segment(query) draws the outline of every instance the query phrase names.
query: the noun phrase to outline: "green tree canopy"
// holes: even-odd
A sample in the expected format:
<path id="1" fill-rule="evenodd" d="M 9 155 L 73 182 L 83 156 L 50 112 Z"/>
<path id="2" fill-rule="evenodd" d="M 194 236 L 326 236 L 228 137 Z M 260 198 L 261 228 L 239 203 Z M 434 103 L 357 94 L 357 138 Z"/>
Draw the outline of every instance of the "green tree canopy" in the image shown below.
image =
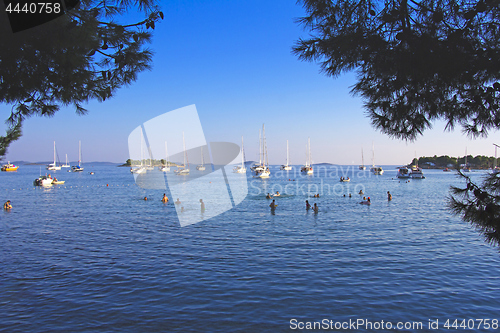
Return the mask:
<path id="1" fill-rule="evenodd" d="M 145 45 L 151 40 L 151 31 L 163 16 L 153 0 L 140 0 L 133 2 L 122 0 L 105 1 L 83 0 L 77 7 L 59 18 L 31 29 L 13 33 L 9 25 L 6 11 L 0 11 L 0 103 L 4 103 L 12 106 L 8 120 L 9 130 L 5 136 L 0 138 L 0 157 L 4 156 L 10 143 L 20 137 L 22 122 L 32 116 L 52 116 L 62 107 L 72 105 L 78 114 L 84 114 L 88 111 L 82 105 L 91 100 L 104 101 L 112 96 L 118 89 L 135 81 L 138 73 L 151 67 L 152 53 Z M 142 20 L 128 24 L 119 22 L 123 15 L 132 11 L 139 11 L 143 16 Z"/>
<path id="2" fill-rule="evenodd" d="M 374 0 L 302 0 L 308 15 L 299 20 L 311 34 L 309 38 L 299 40 L 293 50 L 303 60 L 319 62 L 324 73 L 331 76 L 336 76 L 343 72 L 355 70 L 359 76 L 352 91 L 364 99 L 365 107 L 374 127 L 393 137 L 413 140 L 431 126 L 434 120 L 441 119 L 447 122 L 446 128 L 452 130 L 459 124 L 466 133 L 474 137 L 487 134 L 488 130 L 500 128 L 499 100 L 500 96 L 500 5 L 500 0 L 421 0 L 378 1 Z"/>

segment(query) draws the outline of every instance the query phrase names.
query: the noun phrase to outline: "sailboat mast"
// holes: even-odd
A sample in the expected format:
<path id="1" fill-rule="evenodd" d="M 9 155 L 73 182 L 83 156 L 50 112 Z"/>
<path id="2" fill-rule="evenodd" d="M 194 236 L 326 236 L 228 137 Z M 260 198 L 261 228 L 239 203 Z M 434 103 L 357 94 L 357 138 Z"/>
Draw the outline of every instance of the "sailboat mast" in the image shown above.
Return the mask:
<path id="1" fill-rule="evenodd" d="M 184 131 L 183 133 L 183 142 L 184 158 L 184 166 L 185 168 L 187 164 L 187 160 L 186 149 L 185 142 Z"/>
<path id="2" fill-rule="evenodd" d="M 363 148 L 362 151 L 362 166 L 364 166 L 364 161 Z"/>
<path id="3" fill-rule="evenodd" d="M 166 164 L 168 167 L 168 154 L 167 143 L 165 140 L 165 144 L 166 158 Z"/>
<path id="4" fill-rule="evenodd" d="M 287 141 L 287 153 L 286 166 L 289 166 L 289 148 L 288 139 Z"/>
<path id="5" fill-rule="evenodd" d="M 243 135 L 242 137 L 242 144 L 241 148 L 242 152 L 242 166 L 240 167 L 244 168 L 244 152 L 243 139 Z"/>
<path id="6" fill-rule="evenodd" d="M 81 167 L 81 141 L 79 141 L 79 164 Z"/>
<path id="7" fill-rule="evenodd" d="M 259 132 L 259 165 L 260 165 L 264 164 L 262 162 L 262 133 L 260 129 Z"/>
<path id="8" fill-rule="evenodd" d="M 265 133 L 265 128 L 263 123 L 263 152 L 265 155 L 263 156 L 265 165 L 269 166 L 268 160 L 267 147 Z"/>
<path id="9" fill-rule="evenodd" d="M 56 153 L 55 140 L 54 142 L 54 164 L 53 164 L 55 168 L 56 164 Z"/>

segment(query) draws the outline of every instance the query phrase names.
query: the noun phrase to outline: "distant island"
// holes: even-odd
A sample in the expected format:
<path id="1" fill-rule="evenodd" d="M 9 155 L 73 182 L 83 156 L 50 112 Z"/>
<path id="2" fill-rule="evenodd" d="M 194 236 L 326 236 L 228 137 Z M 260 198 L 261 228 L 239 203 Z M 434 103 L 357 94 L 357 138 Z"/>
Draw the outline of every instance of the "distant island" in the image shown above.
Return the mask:
<path id="1" fill-rule="evenodd" d="M 146 159 L 148 160 L 143 160 L 142 165 L 146 165 L 158 166 L 162 166 L 166 165 L 172 167 L 177 167 L 181 164 L 174 163 L 169 161 L 168 164 L 165 159 L 157 160 L 152 160 Z M 125 163 L 117 166 L 120 167 L 126 167 L 139 166 L 141 165 L 141 161 L 139 160 L 135 160 L 127 159 Z"/>
<path id="2" fill-rule="evenodd" d="M 408 166 L 417 165 L 422 168 L 427 169 L 433 169 L 456 168 L 459 166 L 463 166 L 466 164 L 465 157 L 451 157 L 447 155 L 439 156 L 435 155 L 432 157 L 425 157 L 414 158 L 411 163 L 408 164 Z M 480 155 L 474 157 L 471 155 L 467 155 L 467 166 L 474 169 L 490 169 L 494 167 L 500 165 L 498 157 L 495 165 L 495 157 L 491 157 Z"/>

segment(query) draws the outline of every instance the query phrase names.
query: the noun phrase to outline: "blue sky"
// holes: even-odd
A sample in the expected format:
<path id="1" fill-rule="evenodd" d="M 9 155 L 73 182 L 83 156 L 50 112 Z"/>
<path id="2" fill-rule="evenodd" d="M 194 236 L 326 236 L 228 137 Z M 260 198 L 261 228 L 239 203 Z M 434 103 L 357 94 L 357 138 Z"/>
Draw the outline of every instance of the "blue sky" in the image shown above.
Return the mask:
<path id="1" fill-rule="evenodd" d="M 312 161 L 358 165 L 361 161 L 361 149 L 364 150 L 365 164 L 371 164 L 372 142 L 375 146 L 375 163 L 380 164 L 406 164 L 416 155 L 464 155 L 466 146 L 470 155 L 494 155 L 493 142 L 500 144 L 499 132 L 492 132 L 487 139 L 470 140 L 459 131 L 444 133 L 444 123 L 438 123 L 415 142 L 411 143 L 391 139 L 372 128 L 364 113 L 361 99 L 350 94 L 350 88 L 355 82 L 354 72 L 334 79 L 322 75 L 317 64 L 300 62 L 290 51 L 297 38 L 308 34 L 293 21 L 304 14 L 302 7 L 293 1 L 278 0 L 272 1 L 231 1 L 211 0 L 189 2 L 177 0 L 162 3 L 165 20 L 157 25 L 151 48 L 155 53 L 152 71 L 141 73 L 134 84 L 119 91 L 114 98 L 103 103 L 93 102 L 87 105 L 90 114 L 78 117 L 71 108 L 64 109 L 52 118 L 32 118 L 25 122 L 23 137 L 12 145 L 7 156 L 7 160 L 46 161 L 51 159 L 55 139 L 61 161 L 66 153 L 71 161 L 78 158 L 78 141 L 82 140 L 83 160 L 121 162 L 128 158 L 128 136 L 133 129 L 148 120 L 169 111 L 192 104 L 196 105 L 207 141 L 225 141 L 239 143 L 243 134 L 247 159 L 258 159 L 258 132 L 265 122 L 270 164 L 285 163 L 287 138 L 289 142 L 292 164 L 305 163 L 307 137 L 311 137 Z M 5 120 L 10 110 L 9 105 L 0 105 L 0 113 Z"/>

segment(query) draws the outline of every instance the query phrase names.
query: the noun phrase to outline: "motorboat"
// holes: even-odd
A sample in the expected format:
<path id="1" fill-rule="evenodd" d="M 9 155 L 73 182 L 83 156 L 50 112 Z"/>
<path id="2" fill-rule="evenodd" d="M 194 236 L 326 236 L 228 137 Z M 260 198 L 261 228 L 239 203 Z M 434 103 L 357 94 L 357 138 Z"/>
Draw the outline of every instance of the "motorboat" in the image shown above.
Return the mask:
<path id="1" fill-rule="evenodd" d="M 399 167 L 398 170 L 396 177 L 398 178 L 405 179 L 410 178 L 410 170 L 406 167 Z"/>
<path id="2" fill-rule="evenodd" d="M 40 176 L 39 178 L 35 179 L 33 183 L 35 187 L 36 186 L 51 186 L 53 183 L 53 179 L 50 177 L 43 175 L 45 176 Z"/>
<path id="3" fill-rule="evenodd" d="M 5 172 L 15 171 L 20 167 L 13 164 L 9 163 L 11 162 L 9 160 L 8 163 L 2 166 L 1 171 L 7 171 Z"/>
<path id="4" fill-rule="evenodd" d="M 422 170 L 418 165 L 413 165 L 415 166 L 412 166 L 410 174 L 410 178 L 415 179 L 425 179 L 425 177 Z"/>
<path id="5" fill-rule="evenodd" d="M 340 182 L 350 182 L 350 178 L 348 177 L 340 177 Z"/>

